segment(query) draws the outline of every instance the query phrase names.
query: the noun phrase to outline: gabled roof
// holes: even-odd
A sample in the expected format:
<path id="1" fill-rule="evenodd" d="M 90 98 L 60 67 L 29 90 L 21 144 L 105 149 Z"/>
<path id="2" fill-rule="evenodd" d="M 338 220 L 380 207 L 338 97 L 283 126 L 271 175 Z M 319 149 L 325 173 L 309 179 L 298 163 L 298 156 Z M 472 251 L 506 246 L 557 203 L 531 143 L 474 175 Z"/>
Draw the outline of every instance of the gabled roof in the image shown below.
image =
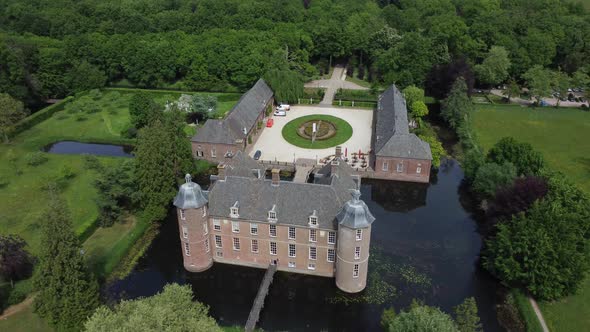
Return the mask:
<path id="1" fill-rule="evenodd" d="M 375 129 L 374 150 L 376 155 L 380 156 L 431 160 L 432 157 L 429 144 L 423 141 L 414 134 L 409 131 L 406 103 L 402 93 L 393 85 L 380 96 L 378 108 L 375 112 Z"/>
<path id="2" fill-rule="evenodd" d="M 192 139 L 192 141 L 197 142 L 210 143 L 231 144 L 235 144 L 237 138 L 224 120 L 212 119 L 208 119 L 202 127 L 198 129 L 196 135 Z"/>
<path id="3" fill-rule="evenodd" d="M 248 177 L 255 178 L 264 177 L 266 168 L 261 165 L 241 151 L 239 150 L 230 158 L 225 158 L 223 163 L 225 167 L 225 172 L 226 176 L 231 176 Z"/>

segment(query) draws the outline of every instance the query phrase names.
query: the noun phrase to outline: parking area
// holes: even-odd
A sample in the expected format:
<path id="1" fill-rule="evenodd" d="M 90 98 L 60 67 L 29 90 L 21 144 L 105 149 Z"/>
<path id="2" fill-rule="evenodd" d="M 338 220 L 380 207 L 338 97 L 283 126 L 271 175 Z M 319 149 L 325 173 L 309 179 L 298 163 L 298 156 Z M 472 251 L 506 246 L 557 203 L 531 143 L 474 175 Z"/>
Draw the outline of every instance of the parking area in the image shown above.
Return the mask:
<path id="1" fill-rule="evenodd" d="M 370 148 L 373 112 L 372 110 L 335 108 L 328 107 L 306 106 L 291 106 L 291 110 L 287 112 L 287 116 L 273 116 L 274 125 L 270 128 L 265 127 L 261 135 L 253 146 L 247 151 L 252 158 L 257 150 L 261 151 L 260 159 L 273 161 L 292 162 L 297 159 L 302 158 L 318 160 L 334 154 L 334 147 L 323 149 L 306 149 L 294 146 L 286 141 L 282 135 L 282 130 L 285 125 L 292 120 L 304 116 L 318 114 L 336 116 L 346 121 L 353 127 L 353 133 L 351 138 L 341 145 L 344 152 L 346 148 L 350 154 L 355 151 L 369 152 Z"/>

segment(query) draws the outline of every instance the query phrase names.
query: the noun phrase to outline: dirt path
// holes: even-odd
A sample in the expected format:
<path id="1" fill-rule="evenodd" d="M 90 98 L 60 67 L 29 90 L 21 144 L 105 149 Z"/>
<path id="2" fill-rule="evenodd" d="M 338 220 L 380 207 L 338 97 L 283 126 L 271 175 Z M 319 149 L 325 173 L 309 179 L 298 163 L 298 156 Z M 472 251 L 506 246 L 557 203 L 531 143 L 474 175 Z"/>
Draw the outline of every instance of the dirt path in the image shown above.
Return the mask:
<path id="1" fill-rule="evenodd" d="M 331 78 L 327 79 L 312 81 L 305 84 L 305 87 L 316 88 L 324 88 L 326 89 L 323 100 L 320 103 L 320 105 L 327 105 L 331 107 L 334 96 L 338 89 L 359 90 L 368 90 L 368 88 L 359 85 L 353 82 L 346 81 L 345 68 L 341 65 L 336 65 L 333 70 Z"/>
<path id="2" fill-rule="evenodd" d="M 532 306 L 539 321 L 544 332 L 550 332 L 545 321 L 536 301 L 531 297 L 529 297 L 529 300 Z"/>
<path id="3" fill-rule="evenodd" d="M 32 305 L 35 295 L 27 297 L 23 302 L 11 306 L 7 308 L 6 308 L 0 317 L 0 320 L 4 320 L 11 316 L 20 312 Z"/>

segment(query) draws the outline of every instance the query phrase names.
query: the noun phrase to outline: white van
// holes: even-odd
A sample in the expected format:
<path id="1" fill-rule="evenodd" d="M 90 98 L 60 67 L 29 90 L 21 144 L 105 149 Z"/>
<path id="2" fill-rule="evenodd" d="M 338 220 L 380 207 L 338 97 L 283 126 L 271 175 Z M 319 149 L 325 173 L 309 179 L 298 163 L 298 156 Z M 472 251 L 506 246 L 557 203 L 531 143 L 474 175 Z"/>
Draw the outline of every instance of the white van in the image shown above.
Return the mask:
<path id="1" fill-rule="evenodd" d="M 278 109 L 273 113 L 274 115 L 275 116 L 286 116 L 286 111 L 284 110 Z"/>

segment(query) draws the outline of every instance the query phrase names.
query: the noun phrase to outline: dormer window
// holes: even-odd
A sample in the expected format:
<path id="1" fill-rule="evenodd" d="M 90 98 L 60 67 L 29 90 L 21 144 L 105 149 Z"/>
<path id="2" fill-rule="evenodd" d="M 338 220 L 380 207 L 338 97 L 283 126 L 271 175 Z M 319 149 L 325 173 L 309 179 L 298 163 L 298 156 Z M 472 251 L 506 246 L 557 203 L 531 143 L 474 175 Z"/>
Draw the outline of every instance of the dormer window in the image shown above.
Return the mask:
<path id="1" fill-rule="evenodd" d="M 309 215 L 309 225 L 313 227 L 317 227 L 318 225 L 318 219 L 317 214 L 315 209 L 310 217 Z"/>
<path id="2" fill-rule="evenodd" d="M 276 205 L 273 205 L 271 210 L 269 211 L 268 212 L 268 218 L 269 222 L 276 222 L 277 220 Z"/>
<path id="3" fill-rule="evenodd" d="M 234 218 L 238 218 L 239 216 L 239 203 L 237 200 L 232 207 L 230 209 L 230 217 Z"/>

